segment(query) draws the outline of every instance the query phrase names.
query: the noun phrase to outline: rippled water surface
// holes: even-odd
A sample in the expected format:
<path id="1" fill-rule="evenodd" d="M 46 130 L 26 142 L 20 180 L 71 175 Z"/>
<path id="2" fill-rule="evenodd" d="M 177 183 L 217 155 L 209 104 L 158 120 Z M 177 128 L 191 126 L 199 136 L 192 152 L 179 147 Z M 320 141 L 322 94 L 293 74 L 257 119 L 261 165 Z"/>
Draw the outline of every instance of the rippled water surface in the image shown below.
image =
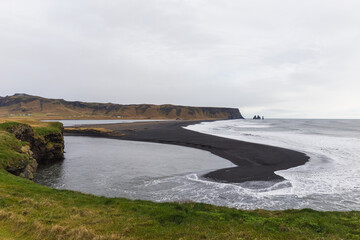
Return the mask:
<path id="1" fill-rule="evenodd" d="M 135 199 L 144 199 L 157 201 L 168 200 L 172 198 L 171 193 L 180 184 L 191 182 L 193 177 L 215 169 L 235 166 L 230 162 L 208 152 L 196 149 L 172 145 L 130 141 L 117 140 L 101 138 L 79 137 L 67 136 L 65 139 L 65 161 L 56 164 L 39 168 L 35 180 L 38 183 L 55 188 L 68 189 L 105 196 L 114 197 L 125 197 Z"/>

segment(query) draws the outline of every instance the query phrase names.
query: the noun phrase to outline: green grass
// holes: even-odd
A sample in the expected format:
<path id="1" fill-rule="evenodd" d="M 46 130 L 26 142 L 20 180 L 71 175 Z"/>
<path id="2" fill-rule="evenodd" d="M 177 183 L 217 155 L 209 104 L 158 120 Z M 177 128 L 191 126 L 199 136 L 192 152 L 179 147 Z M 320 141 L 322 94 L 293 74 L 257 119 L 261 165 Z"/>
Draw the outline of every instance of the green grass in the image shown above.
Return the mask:
<path id="1" fill-rule="evenodd" d="M 21 123 L 9 121 L 7 121 L 5 122 L 0 124 L 0 130 L 5 130 L 14 126 L 21 124 Z"/>
<path id="2" fill-rule="evenodd" d="M 6 224 L 3 224 L 0 228 L 0 239 L 3 240 L 31 240 L 31 238 L 23 236 L 20 235 L 22 234 L 18 234 L 8 230 L 9 225 L 8 227 Z"/>
<path id="3" fill-rule="evenodd" d="M 27 160 L 28 160 L 28 155 L 25 154 L 21 152 L 21 147 L 27 144 L 28 143 L 17 140 L 12 134 L 6 132 L 0 131 L 0 168 L 4 168 L 22 163 Z"/>
<path id="4" fill-rule="evenodd" d="M 22 122 L 6 121 L 2 123 L 0 123 L 0 130 L 4 131 L 5 130 L 12 127 L 20 124 L 24 124 L 33 125 L 33 129 L 35 133 L 41 136 L 43 136 L 54 133 L 57 134 L 57 133 L 61 133 L 62 125 L 60 122 L 46 122 L 30 121 L 27 119 L 26 119 Z"/>
<path id="5" fill-rule="evenodd" d="M 32 239 L 153 239 L 360 239 L 360 212 L 319 212 L 307 209 L 303 210 L 271 211 L 258 210 L 254 211 L 245 211 L 196 203 L 156 203 L 145 201 L 135 201 L 118 198 L 109 198 L 93 196 L 65 190 L 50 189 L 36 184 L 28 180 L 13 176 L 3 170 L 0 170 L 0 223 L 8 233 L 14 232 L 20 237 L 28 237 Z"/>
<path id="6" fill-rule="evenodd" d="M 360 212 L 320 212 L 308 209 L 300 210 L 274 211 L 266 211 L 262 210 L 250 211 L 239 210 L 197 203 L 155 203 L 147 201 L 136 201 L 120 198 L 109 198 L 94 196 L 66 190 L 57 190 L 38 185 L 28 180 L 10 174 L 0 167 L 0 239 L 162 239 L 295 239 L 360 239 Z M 0 155 L 0 161 L 13 160 L 20 156 L 15 154 L 24 143 L 17 140 L 10 134 L 0 131 Z"/>
<path id="7" fill-rule="evenodd" d="M 60 133 L 61 131 L 62 124 L 58 122 L 52 122 L 48 123 L 48 126 L 44 127 L 33 127 L 34 130 L 38 135 L 43 136 L 54 133 Z"/>

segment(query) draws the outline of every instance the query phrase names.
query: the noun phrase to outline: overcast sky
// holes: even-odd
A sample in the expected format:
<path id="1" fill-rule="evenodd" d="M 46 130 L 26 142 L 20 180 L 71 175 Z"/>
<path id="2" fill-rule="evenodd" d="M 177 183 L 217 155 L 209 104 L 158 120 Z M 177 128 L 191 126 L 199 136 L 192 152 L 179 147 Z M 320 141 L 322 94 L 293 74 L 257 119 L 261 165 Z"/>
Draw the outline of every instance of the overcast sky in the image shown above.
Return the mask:
<path id="1" fill-rule="evenodd" d="M 184 105 L 238 107 L 247 118 L 257 113 L 269 117 L 299 118 L 360 118 L 360 0 L 190 0 L 109 0 L 105 1 L 95 0 L 0 0 L 0 97 L 20 92 L 54 98 L 96 102 L 174 104 Z"/>

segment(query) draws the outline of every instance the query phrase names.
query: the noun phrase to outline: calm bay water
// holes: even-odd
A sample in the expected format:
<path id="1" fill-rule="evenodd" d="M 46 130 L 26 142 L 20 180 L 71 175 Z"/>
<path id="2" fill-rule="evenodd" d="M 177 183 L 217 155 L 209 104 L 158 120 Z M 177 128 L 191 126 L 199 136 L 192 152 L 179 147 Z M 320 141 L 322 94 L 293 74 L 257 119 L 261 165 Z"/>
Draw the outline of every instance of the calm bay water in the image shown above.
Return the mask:
<path id="1" fill-rule="evenodd" d="M 193 201 L 246 209 L 276 209 L 310 208 L 327 211 L 360 210 L 360 120 L 227 120 L 225 121 L 208 122 L 186 127 L 190 130 L 241 140 L 289 148 L 303 152 L 310 156 L 310 161 L 305 165 L 290 169 L 276 172 L 287 180 L 279 182 L 247 182 L 239 184 L 229 184 L 213 182 L 202 179 L 201 175 L 212 170 L 234 166 L 230 162 L 201 150 L 169 145 L 83 137 L 65 137 L 66 153 L 64 162 L 39 169 L 35 181 L 50 187 L 73 190 L 113 197 L 123 197 L 156 201 Z"/>
<path id="2" fill-rule="evenodd" d="M 189 182 L 188 177 L 193 175 L 202 174 L 216 169 L 235 166 L 230 162 L 208 152 L 196 149 L 164 144 L 160 144 L 99 138 L 67 136 L 65 139 L 65 160 L 56 164 L 42 167 L 38 169 L 35 178 L 35 182 L 54 188 L 74 190 L 92 194 L 113 197 L 125 197 L 135 199 L 142 199 L 160 201 L 164 198 L 171 198 L 171 189 L 177 186 L 177 181 Z M 163 183 L 159 185 L 153 184 L 158 181 Z M 172 179 L 175 181 L 168 181 Z"/>

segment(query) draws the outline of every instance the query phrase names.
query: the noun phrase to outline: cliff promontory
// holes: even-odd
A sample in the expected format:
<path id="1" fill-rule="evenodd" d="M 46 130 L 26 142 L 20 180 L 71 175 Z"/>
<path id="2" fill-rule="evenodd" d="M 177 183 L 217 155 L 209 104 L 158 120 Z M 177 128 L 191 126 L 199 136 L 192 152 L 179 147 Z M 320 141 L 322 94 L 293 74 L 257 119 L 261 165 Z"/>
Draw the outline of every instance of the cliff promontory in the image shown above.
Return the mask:
<path id="1" fill-rule="evenodd" d="M 0 166 L 9 172 L 29 179 L 33 179 L 33 176 L 36 171 L 38 164 L 48 163 L 58 161 L 64 159 L 64 148 L 63 127 L 61 123 L 47 123 L 48 126 L 34 127 L 24 123 L 14 122 L 5 122 L 0 125 Z"/>
<path id="2" fill-rule="evenodd" d="M 243 118 L 238 108 L 204 107 L 198 107 L 171 105 L 170 104 L 162 105 L 143 104 L 135 105 L 125 105 L 109 103 L 91 103 L 76 101 L 68 101 L 61 99 L 51 99 L 23 94 L 16 94 L 12 96 L 0 97 L 0 116 L 6 117 L 23 115 L 36 117 L 57 119 L 62 118 L 69 118 L 73 119 L 80 118 L 110 118 L 133 119 L 170 119 L 193 120 L 229 119 L 239 119 Z"/>

